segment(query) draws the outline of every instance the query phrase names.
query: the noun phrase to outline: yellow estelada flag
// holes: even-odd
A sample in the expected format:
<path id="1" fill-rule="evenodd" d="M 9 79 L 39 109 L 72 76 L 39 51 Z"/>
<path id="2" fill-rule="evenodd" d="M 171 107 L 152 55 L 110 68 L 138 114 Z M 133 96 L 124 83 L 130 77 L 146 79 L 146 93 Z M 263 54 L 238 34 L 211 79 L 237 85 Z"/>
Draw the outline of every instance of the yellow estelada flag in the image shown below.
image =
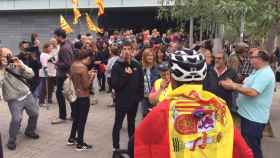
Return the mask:
<path id="1" fill-rule="evenodd" d="M 100 16 L 104 14 L 104 1 L 102 0 L 96 0 L 96 4 L 98 9 L 98 16 Z"/>
<path id="2" fill-rule="evenodd" d="M 89 31 L 93 32 L 102 33 L 103 33 L 103 29 L 102 29 L 95 25 L 95 24 L 91 18 L 88 14 L 87 12 L 86 15 L 86 20 Z"/>
<path id="3" fill-rule="evenodd" d="M 79 20 L 79 19 L 81 16 L 81 14 L 78 8 L 73 8 L 73 24 L 77 24 Z"/>
<path id="4" fill-rule="evenodd" d="M 73 10 L 73 24 L 77 24 L 79 20 L 79 19 L 81 16 L 81 14 L 78 8 L 78 6 L 79 0 L 72 0 Z"/>
<path id="5" fill-rule="evenodd" d="M 60 16 L 60 25 L 61 29 L 62 29 L 67 33 L 71 33 L 74 31 L 72 29 L 65 19 L 61 14 Z"/>
<path id="6" fill-rule="evenodd" d="M 79 0 L 72 0 L 72 3 L 74 8 L 77 7 L 78 7 Z"/>

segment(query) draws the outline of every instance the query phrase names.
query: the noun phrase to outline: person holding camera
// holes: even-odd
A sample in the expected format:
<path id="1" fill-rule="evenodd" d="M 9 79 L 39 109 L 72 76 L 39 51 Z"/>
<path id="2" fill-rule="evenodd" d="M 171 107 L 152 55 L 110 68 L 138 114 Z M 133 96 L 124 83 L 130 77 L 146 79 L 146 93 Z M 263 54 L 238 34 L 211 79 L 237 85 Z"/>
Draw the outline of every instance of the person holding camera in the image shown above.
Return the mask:
<path id="1" fill-rule="evenodd" d="M 19 49 L 20 51 L 18 55 L 16 56 L 21 60 L 22 60 L 25 65 L 29 65 L 30 61 L 30 58 L 28 53 L 27 50 L 30 46 L 30 43 L 27 41 L 24 40 L 20 42 L 19 45 Z"/>
<path id="2" fill-rule="evenodd" d="M 68 39 L 67 41 L 67 36 L 65 31 L 59 28 L 54 31 L 54 37 L 57 41 L 60 46 L 58 54 L 58 58 L 56 64 L 55 62 L 56 68 L 56 85 L 57 87 L 56 92 L 56 96 L 59 107 L 59 117 L 51 122 L 53 123 L 51 124 L 57 124 L 64 123 L 66 119 L 67 115 L 66 110 L 66 106 L 65 99 L 63 93 L 63 86 L 64 82 L 66 79 L 66 74 L 69 73 L 71 65 L 73 61 L 74 54 L 73 49 L 74 51 L 74 47 L 72 44 Z"/>
<path id="3" fill-rule="evenodd" d="M 54 90 L 55 82 L 55 78 L 56 74 L 55 65 L 53 64 L 55 61 L 55 57 L 52 57 L 51 54 L 53 50 L 53 46 L 51 42 L 48 42 L 43 45 L 43 51 L 40 56 L 40 61 L 42 65 L 42 67 L 39 71 L 40 80 L 41 84 L 41 90 L 39 100 L 39 104 L 41 105 L 45 104 L 45 99 L 47 94 L 47 99 L 50 104 L 52 103 L 52 95 Z"/>
<path id="4" fill-rule="evenodd" d="M 11 115 L 11 119 L 9 131 L 9 138 L 7 146 L 10 150 L 16 150 L 16 137 L 19 131 L 21 123 L 24 108 L 29 117 L 27 126 L 25 131 L 25 135 L 33 139 L 38 139 L 39 135 L 35 132 L 38 118 L 39 108 L 30 90 L 28 85 L 27 80 L 32 78 L 34 76 L 34 72 L 20 60 L 16 57 L 12 57 L 12 53 L 10 49 L 6 48 L 0 48 L 0 59 L 1 69 L 4 75 L 1 87 L 2 87 L 3 95 L 4 100 L 7 101 L 10 111 Z"/>
<path id="5" fill-rule="evenodd" d="M 17 58 L 21 60 L 22 62 L 33 70 L 34 74 L 33 78 L 32 79 L 28 81 L 30 85 L 30 89 L 32 93 L 36 98 L 36 99 L 39 97 L 40 93 L 40 86 L 39 69 L 41 69 L 41 64 L 39 58 L 40 57 L 39 42 L 35 46 L 31 43 L 27 41 L 21 41 L 19 45 L 19 48 L 20 52 L 17 56 Z"/>

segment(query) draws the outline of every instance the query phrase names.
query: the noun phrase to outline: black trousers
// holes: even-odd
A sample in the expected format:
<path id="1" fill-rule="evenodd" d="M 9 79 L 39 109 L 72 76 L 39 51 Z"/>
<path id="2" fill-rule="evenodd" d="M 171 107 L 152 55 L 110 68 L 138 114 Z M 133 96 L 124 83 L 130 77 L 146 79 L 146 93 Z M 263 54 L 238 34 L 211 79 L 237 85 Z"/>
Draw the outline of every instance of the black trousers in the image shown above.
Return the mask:
<path id="1" fill-rule="evenodd" d="M 1 132 L 0 134 L 0 158 L 3 158 L 4 157 L 3 154 L 2 141 L 1 136 Z"/>
<path id="2" fill-rule="evenodd" d="M 67 114 L 66 113 L 66 106 L 65 99 L 63 93 L 63 85 L 66 78 L 67 77 L 60 77 L 60 76 L 58 77 L 57 75 L 56 80 L 57 89 L 56 92 L 56 96 L 59 107 L 59 118 L 62 119 L 66 119 Z"/>
<path id="3" fill-rule="evenodd" d="M 104 73 L 102 72 L 98 72 L 98 74 L 97 75 L 100 88 L 100 90 L 105 90 L 106 78 Z"/>
<path id="4" fill-rule="evenodd" d="M 133 136 L 129 139 L 128 146 L 128 154 L 130 158 L 134 158 L 134 136 Z"/>
<path id="5" fill-rule="evenodd" d="M 108 91 L 111 92 L 112 92 L 111 79 L 111 77 L 108 77 L 107 79 L 108 87 Z"/>
<path id="6" fill-rule="evenodd" d="M 89 97 L 82 97 L 84 98 L 79 98 L 73 103 L 72 110 L 73 118 L 72 127 L 70 135 L 70 139 L 76 138 L 76 134 L 78 134 L 78 144 L 80 144 L 84 143 L 84 139 L 83 141 L 84 136 L 84 132 L 87 119 L 89 111 L 90 105 L 90 101 Z"/>
<path id="7" fill-rule="evenodd" d="M 52 98 L 53 94 L 52 96 L 53 93 L 56 81 L 56 78 L 54 77 L 50 77 L 46 78 L 42 78 L 40 79 L 42 83 L 42 88 L 41 90 L 39 100 L 40 98 L 39 102 L 41 103 L 45 103 L 45 100 L 47 92 L 48 92 L 48 97 L 47 95 L 48 99 L 47 97 L 48 101 L 48 103 L 52 103 Z"/>
<path id="8" fill-rule="evenodd" d="M 113 139 L 113 148 L 118 149 L 120 148 L 119 142 L 120 140 L 120 131 L 122 127 L 123 121 L 125 117 L 126 115 L 127 117 L 128 131 L 128 135 L 129 139 L 134 135 L 135 127 L 135 120 L 137 112 L 137 108 L 136 108 L 132 110 L 121 110 L 117 108 L 118 106 L 116 105 L 115 115 L 115 119 L 114 124 L 112 135 Z"/>

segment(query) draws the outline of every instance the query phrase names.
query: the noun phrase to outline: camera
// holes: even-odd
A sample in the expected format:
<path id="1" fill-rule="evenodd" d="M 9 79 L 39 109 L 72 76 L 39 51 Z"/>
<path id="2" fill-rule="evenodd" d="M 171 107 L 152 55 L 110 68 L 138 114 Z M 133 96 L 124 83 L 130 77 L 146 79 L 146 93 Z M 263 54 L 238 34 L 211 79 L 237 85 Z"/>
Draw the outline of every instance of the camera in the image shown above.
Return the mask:
<path id="1" fill-rule="evenodd" d="M 16 59 L 11 55 L 8 55 L 7 58 L 7 63 L 9 64 L 14 63 Z"/>
<path id="2" fill-rule="evenodd" d="M 54 63 L 55 61 L 56 60 L 54 56 L 52 57 L 49 59 L 48 58 L 48 63 Z"/>

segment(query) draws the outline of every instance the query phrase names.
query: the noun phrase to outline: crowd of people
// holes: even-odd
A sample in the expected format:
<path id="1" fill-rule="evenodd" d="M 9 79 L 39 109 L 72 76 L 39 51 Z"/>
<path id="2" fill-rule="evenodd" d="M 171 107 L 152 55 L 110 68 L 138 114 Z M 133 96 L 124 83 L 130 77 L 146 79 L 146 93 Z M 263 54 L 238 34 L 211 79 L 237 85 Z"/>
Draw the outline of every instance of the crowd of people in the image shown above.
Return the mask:
<path id="1" fill-rule="evenodd" d="M 68 119 L 72 120 L 72 128 L 67 141 L 67 145 L 76 145 L 76 150 L 80 151 L 92 148 L 84 139 L 84 132 L 91 103 L 91 96 L 96 96 L 97 91 L 105 91 L 112 94 L 113 104 L 111 106 L 115 108 L 115 118 L 112 133 L 113 158 L 123 157 L 123 153 L 128 153 L 132 157 L 151 158 L 161 151 L 160 155 L 171 153 L 179 156 L 175 149 L 171 150 L 164 145 L 173 143 L 160 136 L 165 135 L 168 130 L 168 115 L 162 114 L 156 115 L 162 107 L 172 107 L 174 99 L 183 102 L 187 99 L 195 104 L 201 104 L 205 99 L 211 97 L 217 99 L 219 103 L 213 103 L 216 109 L 206 113 L 202 110 L 190 116 L 178 117 L 187 121 L 191 121 L 195 115 L 199 119 L 208 119 L 216 123 L 208 124 L 214 128 L 199 128 L 201 136 L 214 129 L 219 125 L 220 133 L 228 135 L 224 143 L 230 146 L 224 148 L 228 155 L 232 154 L 232 150 L 237 152 L 238 146 L 236 142 L 241 142 L 244 138 L 249 147 L 245 148 L 252 151 L 255 158 L 262 158 L 261 144 L 262 134 L 267 123 L 268 123 L 273 94 L 275 87 L 275 77 L 269 63 L 271 58 L 268 53 L 259 48 L 252 48 L 244 42 L 236 43 L 232 49 L 221 50 L 217 52 L 212 52 L 213 46 L 210 39 L 194 46 L 188 46 L 185 33 L 179 32 L 162 34 L 156 29 L 150 31 L 146 30 L 136 34 L 132 30 L 120 31 L 114 31 L 110 36 L 108 32 L 95 38 L 90 34 L 78 35 L 76 39 L 71 41 L 62 29 L 55 29 L 54 37 L 45 43 L 41 45 L 39 34 L 35 33 L 31 35 L 31 41 L 21 41 L 19 45 L 20 52 L 16 55 L 8 48 L 0 48 L 1 66 L 1 83 L 3 99 L 7 102 L 12 116 L 9 131 L 8 149 L 16 150 L 16 139 L 21 124 L 23 109 L 29 116 L 28 124 L 25 131 L 25 135 L 33 139 L 39 139 L 39 135 L 36 130 L 39 108 L 53 103 L 53 94 L 55 89 L 56 98 L 59 109 L 58 116 L 50 123 L 55 124 L 63 123 Z M 233 126 L 231 131 L 221 130 L 230 126 L 230 124 L 225 125 L 215 117 L 223 109 L 223 117 L 230 123 L 232 115 L 234 120 L 240 119 L 240 129 L 243 137 L 236 135 L 236 130 Z M 125 117 L 127 117 L 129 142 L 128 143 L 128 151 L 120 149 L 120 132 Z M 180 131 L 176 138 L 181 134 L 193 134 L 197 130 L 186 128 L 183 122 L 173 129 L 168 131 Z M 139 104 L 141 105 L 143 120 L 135 132 L 135 120 Z M 202 102 L 194 102 L 191 92 L 198 93 Z M 72 111 L 67 118 L 66 105 L 68 101 Z M 71 91 L 71 85 L 74 92 L 71 97 L 67 96 L 65 88 Z M 153 138 L 146 138 L 149 131 L 159 136 Z M 207 143 L 201 143 L 199 148 L 204 149 L 207 144 L 211 144 L 206 136 Z M 165 120 L 161 122 L 154 120 L 153 116 Z M 234 142 L 233 150 L 229 144 Z M 158 139 L 163 139 L 168 142 L 162 142 Z M 212 154 L 207 150 L 206 154 Z M 146 150 L 152 151 L 149 154 Z"/>

